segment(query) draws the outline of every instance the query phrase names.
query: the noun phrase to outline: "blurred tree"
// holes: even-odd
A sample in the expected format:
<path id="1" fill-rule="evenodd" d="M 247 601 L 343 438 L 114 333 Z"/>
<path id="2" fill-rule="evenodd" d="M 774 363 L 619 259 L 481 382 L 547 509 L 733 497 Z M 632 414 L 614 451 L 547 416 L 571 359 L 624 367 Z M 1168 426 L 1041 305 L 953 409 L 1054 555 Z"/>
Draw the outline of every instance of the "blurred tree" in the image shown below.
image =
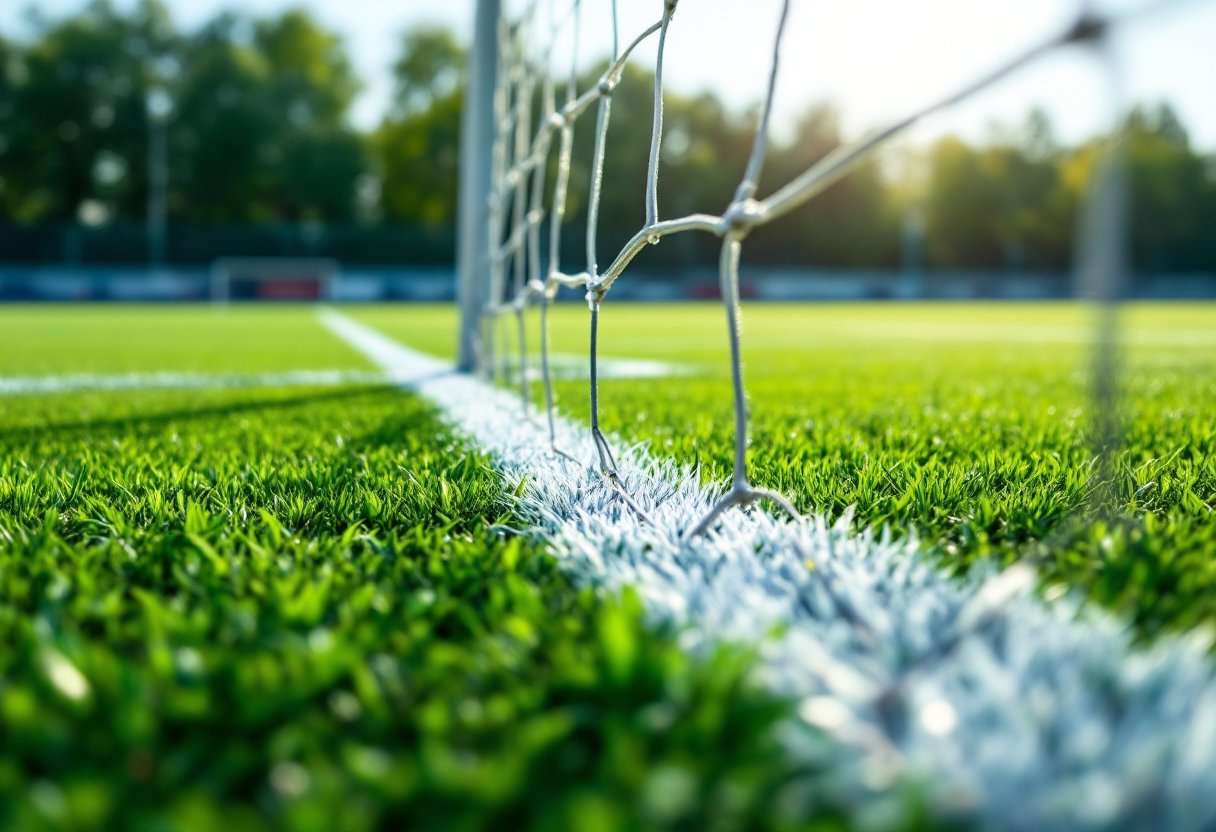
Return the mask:
<path id="1" fill-rule="evenodd" d="M 930 171 L 925 206 L 926 253 L 930 265 L 945 267 L 977 266 L 987 268 L 999 267 L 1004 262 L 1004 249 L 1000 225 L 1001 215 L 1005 201 L 998 182 L 988 174 L 982 155 L 957 138 L 947 137 L 937 142 L 930 151 L 929 160 Z"/>
<path id="2" fill-rule="evenodd" d="M 1006 267 L 1034 269 L 1066 269 L 1071 258 L 1078 193 L 1065 176 L 1063 165 L 1066 154 L 1056 140 L 1052 126 L 1045 112 L 1037 108 L 1031 111 L 1013 142 L 996 144 L 989 151 L 992 155 L 989 167 L 1007 190 L 1006 209 L 1000 225 Z"/>
<path id="3" fill-rule="evenodd" d="M 942 138 L 928 151 L 929 170 L 924 207 L 927 255 L 930 266 L 952 268 L 1025 269 L 1063 268 L 1069 262 L 1077 196 L 1075 177 L 1065 177 L 1065 156 L 1056 144 L 1047 117 L 1040 111 L 1034 111 L 1018 134 L 995 137 L 986 147 L 974 148 L 955 137 Z"/>
<path id="4" fill-rule="evenodd" d="M 43 23 L 38 41 L 17 58 L 9 48 L 6 60 L 5 154 L 0 155 L 0 177 L 4 178 L 6 197 L 0 203 L 4 218 L 20 221 L 83 219 L 88 222 L 103 222 L 117 215 L 140 216 L 145 210 L 147 130 L 145 111 L 150 79 L 158 62 L 171 54 L 176 41 L 167 11 L 157 0 L 143 0 L 130 15 L 120 14 L 109 0 L 95 0 L 80 15 L 52 24 Z"/>
<path id="5" fill-rule="evenodd" d="M 384 216 L 390 220 L 438 225 L 455 223 L 457 200 L 459 156 L 459 133 L 463 95 L 458 91 L 437 100 L 428 109 L 406 116 L 386 120 L 373 136 L 373 144 L 382 175 L 381 202 Z"/>
<path id="6" fill-rule="evenodd" d="M 450 30 L 424 25 L 407 32 L 402 39 L 402 54 L 393 64 L 395 88 L 391 115 L 400 116 L 429 109 L 436 103 L 457 91 L 462 81 L 465 58 L 465 51 Z"/>
<path id="7" fill-rule="evenodd" d="M 7 170 L 5 157 L 13 148 L 14 130 L 17 124 L 18 114 L 15 107 L 15 100 L 18 86 L 22 83 L 26 69 L 22 55 L 15 45 L 0 36 L 0 220 L 7 219 L 13 215 L 19 194 L 13 189 L 15 183 L 11 183 L 4 177 L 11 176 L 11 171 Z"/>
<path id="8" fill-rule="evenodd" d="M 998 139 L 976 149 L 951 136 L 936 143 L 930 151 L 930 170 L 926 201 L 926 228 L 930 265 L 942 267 L 1063 269 L 1071 262 L 1077 214 L 1099 146 L 1092 142 L 1071 150 L 1056 144 L 1044 113 L 1032 112 L 1018 137 Z M 1135 108 L 1125 123 L 1124 142 L 1129 175 L 1131 248 L 1135 269 L 1151 272 L 1210 271 L 1216 267 L 1216 181 L 1212 160 L 1192 150 L 1186 131 L 1171 108 Z"/>
<path id="9" fill-rule="evenodd" d="M 278 114 L 286 114 L 286 123 L 279 117 L 282 162 L 275 179 L 277 214 L 283 219 L 347 220 L 354 216 L 357 179 L 366 171 L 362 139 L 347 123 L 346 118 L 360 86 L 339 37 L 324 30 L 302 11 L 288 11 L 278 18 L 257 23 L 255 44 L 269 62 L 272 106 Z"/>
<path id="10" fill-rule="evenodd" d="M 803 263 L 818 266 L 891 267 L 898 259 L 899 221 L 896 200 L 876 161 L 869 161 L 786 217 L 756 232 L 752 256 L 760 262 Z M 808 110 L 799 122 L 791 142 L 772 149 L 760 192 L 766 196 L 789 182 L 841 145 L 839 114 L 832 104 L 821 104 Z"/>
<path id="11" fill-rule="evenodd" d="M 450 32 L 436 28 L 420 28 L 407 33 L 402 42 L 402 55 L 394 62 L 395 90 L 392 110 L 371 138 L 382 179 L 380 191 L 383 214 L 387 219 L 443 226 L 455 222 L 457 202 L 460 122 L 463 97 L 464 51 Z"/>
<path id="12" fill-rule="evenodd" d="M 80 219 L 91 222 L 143 217 L 147 206 L 148 94 L 159 87 L 173 104 L 168 116 L 171 213 L 175 218 L 211 221 L 346 220 L 355 215 L 356 184 L 367 169 L 362 139 L 345 121 L 358 86 L 339 38 L 321 28 L 303 11 L 291 11 L 259 22 L 223 14 L 186 41 L 178 36 L 160 0 L 143 0 L 130 15 L 121 14 L 109 0 L 95 0 L 81 14 L 43 25 L 35 42 L 23 51 L 0 45 L 0 128 L 4 150 L 0 157 L 0 217 L 21 222 Z"/>
<path id="13" fill-rule="evenodd" d="M 263 221 L 276 218 L 274 207 L 268 198 L 272 184 L 271 168 L 282 163 L 282 149 L 277 141 L 278 121 L 286 119 L 270 108 L 270 65 L 248 40 L 242 42 L 239 18 L 227 14 L 209 23 L 187 43 L 183 53 L 183 75 L 176 89 L 176 109 L 170 147 L 173 188 L 172 213 L 209 221 Z"/>
<path id="14" fill-rule="evenodd" d="M 178 109 L 173 130 L 171 155 L 176 161 L 175 213 L 209 221 L 346 220 L 355 215 L 356 184 L 366 167 L 360 138 L 345 122 L 358 85 L 338 38 L 324 30 L 303 11 L 288 11 L 279 17 L 254 23 L 233 15 L 222 15 L 189 40 L 183 52 L 183 72 L 177 91 Z"/>
<path id="15" fill-rule="evenodd" d="M 1135 263 L 1139 269 L 1152 272 L 1216 271 L 1216 170 L 1211 159 L 1206 159 L 1191 148 L 1188 135 L 1174 111 L 1166 104 L 1153 109 L 1136 108 L 1127 119 L 1125 137 L 1131 194 L 1132 250 Z"/>

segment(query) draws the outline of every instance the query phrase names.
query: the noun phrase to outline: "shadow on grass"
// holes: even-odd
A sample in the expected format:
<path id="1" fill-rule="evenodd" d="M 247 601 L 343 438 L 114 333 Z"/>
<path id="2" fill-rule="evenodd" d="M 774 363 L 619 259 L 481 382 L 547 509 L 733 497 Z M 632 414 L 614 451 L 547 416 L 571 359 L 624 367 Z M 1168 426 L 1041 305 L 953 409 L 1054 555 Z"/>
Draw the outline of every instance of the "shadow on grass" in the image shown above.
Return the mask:
<path id="1" fill-rule="evenodd" d="M 185 421 L 250 412 L 273 410 L 285 410 L 314 404 L 363 398 L 379 399 L 400 394 L 402 388 L 386 385 L 375 385 L 304 394 L 281 398 L 249 400 L 198 408 L 177 408 L 149 414 L 134 414 L 117 417 L 79 420 L 59 423 L 55 422 L 0 429 L 0 441 L 24 438 L 48 432 L 54 432 L 61 435 L 108 428 L 149 429 L 176 421 Z"/>

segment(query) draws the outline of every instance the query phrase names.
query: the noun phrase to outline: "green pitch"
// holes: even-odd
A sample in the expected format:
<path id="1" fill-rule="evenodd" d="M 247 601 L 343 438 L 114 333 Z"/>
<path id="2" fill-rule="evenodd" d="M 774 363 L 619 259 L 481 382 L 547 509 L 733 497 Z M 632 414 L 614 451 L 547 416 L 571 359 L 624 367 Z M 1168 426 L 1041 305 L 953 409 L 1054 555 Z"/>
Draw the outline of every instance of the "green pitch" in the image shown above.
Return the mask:
<path id="1" fill-rule="evenodd" d="M 747 305 L 743 314 L 745 372 L 752 416 L 752 481 L 790 494 L 800 509 L 838 515 L 853 504 L 859 522 L 888 526 L 897 534 L 915 533 L 952 565 L 964 566 L 982 556 L 1035 558 L 1048 582 L 1078 589 L 1134 618 L 1146 633 L 1216 619 L 1216 478 L 1216 306 L 1209 304 L 1136 304 L 1123 312 L 1122 389 L 1127 442 L 1117 465 L 1116 503 L 1103 523 L 1087 518 L 1093 457 L 1090 429 L 1091 312 L 1074 304 L 961 304 Z M 601 315 L 602 355 L 657 359 L 692 365 L 697 375 L 665 379 L 603 381 L 601 389 L 604 428 L 701 467 L 704 479 L 722 481 L 731 473 L 734 431 L 724 313 L 718 304 L 633 306 L 606 304 Z M 450 353 L 453 319 L 429 310 L 402 307 L 365 310 L 360 318 L 424 350 Z M 553 310 L 553 349 L 585 356 L 588 346 L 587 315 L 580 305 L 561 305 Z M 580 420 L 589 414 L 585 382 L 558 383 L 560 408 Z"/>
<path id="2" fill-rule="evenodd" d="M 393 388 L 325 388 L 0 395 L 0 829 L 244 830 L 479 829 L 627 830 L 709 826 L 711 816 L 728 829 L 794 829 L 792 803 L 774 800 L 796 774 L 778 752 L 773 727 L 789 710 L 745 681 L 747 650 L 726 650 L 702 664 L 689 661 L 672 634 L 645 626 L 636 598 L 606 598 L 571 585 L 552 558 L 528 540 L 490 529 L 513 524 L 509 501 L 483 456 L 455 440 L 424 401 Z M 310 309 L 21 309 L 0 311 L 7 375 L 89 371 L 361 368 L 365 362 L 316 324 Z"/>
<path id="3" fill-rule="evenodd" d="M 449 432 L 425 401 L 386 386 L 0 395 L 0 827 L 28 829 L 479 829 L 796 829 L 800 777 L 778 754 L 775 728 L 790 711 L 747 683 L 747 644 L 695 663 L 679 649 L 678 634 L 648 628 L 634 598 L 608 598 L 574 587 L 537 543 L 501 531 L 515 521 L 488 461 Z M 1126 314 L 1126 448 L 1119 460 L 1118 498 L 1101 521 L 1090 516 L 1087 313 L 1071 305 L 961 305 L 747 306 L 744 317 L 754 481 L 791 493 L 800 508 L 836 514 L 855 504 L 858 521 L 917 536 L 958 569 L 982 556 L 1035 558 L 1050 590 L 1071 587 L 1134 618 L 1145 635 L 1214 619 L 1216 460 L 1210 404 L 1216 400 L 1216 306 L 1136 306 Z M 370 369 L 301 308 L 21 308 L 0 309 L 0 375 Z M 732 432 L 723 317 L 719 305 L 607 306 L 603 318 L 603 354 L 680 362 L 692 375 L 602 383 L 605 427 L 701 467 L 706 479 L 729 474 Z M 354 308 L 350 314 L 423 351 L 450 355 L 456 324 L 451 307 Z M 554 310 L 555 349 L 586 355 L 585 309 L 565 305 Z M 578 420 L 587 417 L 586 382 L 559 383 L 560 409 Z"/>

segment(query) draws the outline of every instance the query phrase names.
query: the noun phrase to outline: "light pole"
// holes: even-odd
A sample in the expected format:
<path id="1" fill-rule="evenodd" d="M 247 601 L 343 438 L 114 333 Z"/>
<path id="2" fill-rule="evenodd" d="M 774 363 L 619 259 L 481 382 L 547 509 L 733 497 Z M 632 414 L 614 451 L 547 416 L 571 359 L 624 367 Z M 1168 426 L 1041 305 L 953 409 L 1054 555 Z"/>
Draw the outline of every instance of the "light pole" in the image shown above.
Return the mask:
<path id="1" fill-rule="evenodd" d="M 166 242 L 168 172 L 167 157 L 167 122 L 172 109 L 172 100 L 166 91 L 158 87 L 151 90 L 146 99 L 148 131 L 147 253 L 149 269 L 154 270 L 162 268 L 165 264 Z"/>

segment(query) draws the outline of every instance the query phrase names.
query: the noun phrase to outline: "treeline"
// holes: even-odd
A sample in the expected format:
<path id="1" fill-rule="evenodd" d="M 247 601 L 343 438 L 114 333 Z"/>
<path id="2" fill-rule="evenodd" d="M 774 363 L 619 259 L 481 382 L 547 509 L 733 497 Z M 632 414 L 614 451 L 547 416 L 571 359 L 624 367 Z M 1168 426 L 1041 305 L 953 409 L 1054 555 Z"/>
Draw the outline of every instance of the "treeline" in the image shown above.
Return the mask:
<path id="1" fill-rule="evenodd" d="M 191 33 L 179 31 L 161 2 L 146 0 L 127 15 L 107 0 L 95 0 L 79 15 L 42 23 L 32 43 L 18 43 L 0 33 L 0 222 L 25 224 L 82 220 L 90 224 L 143 219 L 146 215 L 151 137 L 160 122 L 166 133 L 169 215 L 172 220 L 213 223 L 398 221 L 440 225 L 453 223 L 463 52 L 449 32 L 422 29 L 405 35 L 394 70 L 397 88 L 393 104 L 379 128 L 366 135 L 350 126 L 349 112 L 360 87 L 342 41 L 301 9 L 262 19 L 226 12 Z"/>
<path id="2" fill-rule="evenodd" d="M 981 147 L 947 136 L 924 148 L 901 148 L 866 164 L 792 214 L 754 232 L 745 249 L 748 262 L 849 267 L 890 267 L 911 261 L 929 268 L 1066 269 L 1072 260 L 1076 217 L 1099 149 L 1097 141 L 1070 148 L 1056 141 L 1046 115 L 1034 110 L 1017 129 L 997 129 Z M 1133 110 L 1125 123 L 1125 148 L 1131 197 L 1131 246 L 1138 268 L 1149 271 L 1216 271 L 1216 157 L 1197 152 L 1172 108 L 1163 105 Z M 665 101 L 665 130 L 659 196 L 661 217 L 671 217 L 700 210 L 718 212 L 727 204 L 743 172 L 754 131 L 755 114 L 732 115 L 711 94 L 690 98 L 670 94 Z M 611 241 L 621 243 L 641 225 L 649 128 L 649 100 L 652 78 L 636 71 L 626 73 L 614 104 L 605 173 L 604 218 Z M 843 142 L 837 111 L 829 104 L 810 108 L 788 141 L 771 146 L 760 188 L 762 195 L 783 186 Z M 714 262 L 715 242 L 697 234 L 671 240 L 699 262 Z M 590 156 L 591 129 L 585 129 L 577 152 Z"/>
<path id="3" fill-rule="evenodd" d="M 149 137 L 164 130 L 170 223 L 299 223 L 449 226 L 455 221 L 463 56 L 458 40 L 445 30 L 423 28 L 404 34 L 394 67 L 395 95 L 379 127 L 366 134 L 351 127 L 349 111 L 360 86 L 341 40 L 299 9 L 263 19 L 227 12 L 192 32 L 182 32 L 157 0 L 123 14 L 107 0 L 96 0 L 77 16 L 42 22 L 29 42 L 0 39 L 0 224 L 138 222 L 147 212 Z M 802 209 L 755 234 L 746 249 L 749 262 L 885 268 L 912 261 L 931 267 L 1059 269 L 1071 262 L 1075 218 L 1096 147 L 1066 147 L 1055 141 L 1047 117 L 1033 112 L 1019 128 L 997 132 L 979 147 L 953 137 L 865 165 Z M 1127 131 L 1135 258 L 1141 268 L 1156 271 L 1216 271 L 1216 160 L 1194 149 L 1174 112 L 1163 106 L 1132 112 Z M 751 142 L 756 113 L 732 113 L 714 95 L 685 96 L 668 94 L 659 196 L 662 216 L 722 210 L 740 178 Z M 630 67 L 616 93 L 606 163 L 601 250 L 609 253 L 642 225 L 652 77 Z M 842 142 L 837 114 L 829 105 L 810 108 L 790 138 L 772 148 L 761 189 L 766 192 L 790 180 Z M 713 263 L 713 240 L 684 234 L 644 253 L 654 263 Z M 585 214 L 593 119 L 578 123 L 570 210 L 575 227 Z M 583 241 L 573 228 L 564 255 L 581 260 Z M 597 76 L 588 71 L 581 89 Z"/>

